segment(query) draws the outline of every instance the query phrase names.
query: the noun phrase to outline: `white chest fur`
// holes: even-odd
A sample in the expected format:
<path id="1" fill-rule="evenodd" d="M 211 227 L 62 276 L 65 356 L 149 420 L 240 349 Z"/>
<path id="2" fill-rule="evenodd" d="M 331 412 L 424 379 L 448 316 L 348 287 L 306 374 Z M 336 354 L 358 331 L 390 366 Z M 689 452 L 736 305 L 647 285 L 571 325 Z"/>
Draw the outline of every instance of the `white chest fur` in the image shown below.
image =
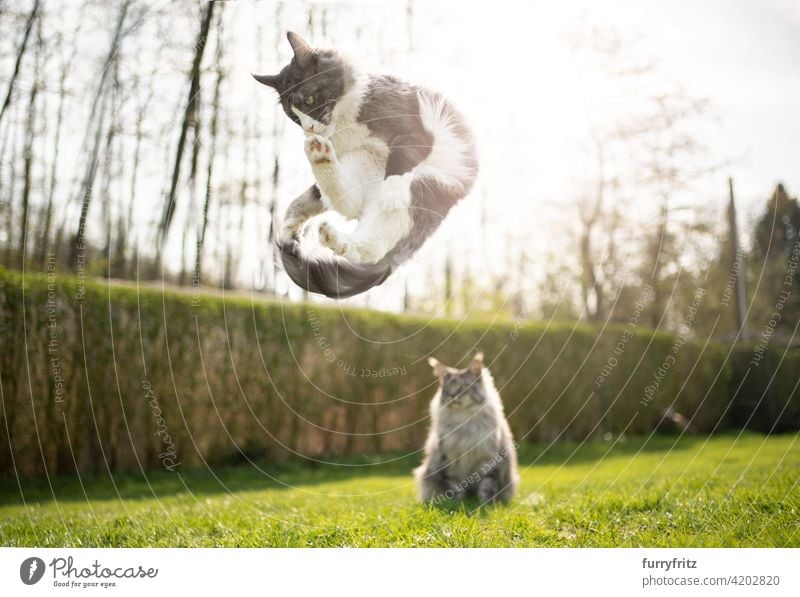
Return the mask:
<path id="1" fill-rule="evenodd" d="M 375 199 L 380 191 L 380 186 L 384 178 L 387 158 L 389 150 L 387 146 L 379 140 L 370 136 L 366 126 L 359 124 L 351 124 L 337 129 L 330 139 L 337 157 L 335 176 L 337 180 L 333 181 L 324 173 L 317 179 L 323 193 L 323 199 L 329 203 L 328 207 L 336 210 L 346 217 L 356 219 L 362 216 L 365 208 L 371 199 Z"/>
<path id="2" fill-rule="evenodd" d="M 357 122 L 358 115 L 366 83 L 359 81 L 347 95 L 338 102 L 333 111 L 331 123 L 323 134 L 329 139 L 336 157 L 328 167 L 314 168 L 314 174 L 328 208 L 336 210 L 346 217 L 357 219 L 361 217 L 369 201 L 377 196 L 384 177 L 389 148 L 383 141 L 371 135 L 367 126 Z"/>

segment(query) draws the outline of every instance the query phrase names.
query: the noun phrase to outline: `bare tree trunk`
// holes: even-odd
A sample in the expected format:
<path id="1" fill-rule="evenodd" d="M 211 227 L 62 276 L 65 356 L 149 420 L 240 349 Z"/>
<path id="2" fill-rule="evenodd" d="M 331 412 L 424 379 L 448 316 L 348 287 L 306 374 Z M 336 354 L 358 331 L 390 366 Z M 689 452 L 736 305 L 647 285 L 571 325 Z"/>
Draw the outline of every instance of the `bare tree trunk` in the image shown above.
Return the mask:
<path id="1" fill-rule="evenodd" d="M 9 265 L 10 256 L 9 252 L 12 239 L 10 235 L 12 231 L 12 223 L 10 219 L 10 215 L 12 195 L 5 196 L 3 193 L 3 184 L 5 181 L 3 177 L 4 171 L 3 165 L 5 156 L 9 141 L 12 137 L 10 129 L 12 127 L 7 127 L 4 132 L 2 143 L 0 146 L 0 216 L 7 218 L 6 227 L 8 234 L 5 254 L 6 258 L 5 265 Z M 11 166 L 11 178 L 13 182 L 13 160 Z"/>
<path id="2" fill-rule="evenodd" d="M 110 122 L 106 137 L 104 153 L 103 175 L 100 195 L 103 215 L 103 225 L 107 232 L 104 250 L 108 261 L 108 275 L 113 277 L 115 266 L 114 242 L 112 242 L 114 221 L 120 219 L 117 213 L 117 219 L 112 211 L 114 207 L 111 194 L 111 186 L 116 177 L 114 170 L 115 153 L 114 149 L 118 130 L 120 126 L 119 119 L 121 98 L 119 74 L 119 60 L 115 57 L 113 64 L 114 73 L 111 100 L 111 109 Z M 117 230 L 118 236 L 122 232 Z"/>
<path id="3" fill-rule="evenodd" d="M 200 284 L 202 273 L 202 254 L 206 236 L 210 206 L 212 197 L 214 165 L 217 149 L 221 86 L 224 78 L 224 72 L 221 64 L 223 56 L 222 27 L 222 12 L 218 16 L 215 57 L 216 71 L 216 79 L 212 103 L 212 111 L 210 123 L 210 144 L 206 174 L 206 182 L 200 229 L 196 246 L 196 251 L 194 267 L 194 275 L 196 283 Z"/>
<path id="4" fill-rule="evenodd" d="M 736 329 L 740 339 L 744 342 L 750 341 L 746 323 L 746 305 L 744 279 L 740 258 L 740 248 L 737 221 L 737 213 L 734 196 L 734 184 L 733 179 L 729 177 L 728 181 L 729 195 L 729 204 L 727 212 L 728 224 L 728 231 L 730 246 L 730 261 L 726 265 L 731 269 L 728 271 L 737 271 L 735 291 L 735 315 Z"/>
<path id="5" fill-rule="evenodd" d="M 308 10 L 307 21 L 307 25 L 308 33 L 311 38 L 315 38 L 315 14 L 316 12 L 314 4 L 310 4 Z"/>
<path id="6" fill-rule="evenodd" d="M 280 178 L 280 161 L 276 150 L 274 158 L 271 181 L 272 187 L 272 194 L 269 212 L 270 212 L 268 242 L 272 256 L 273 267 L 272 278 L 272 292 L 277 295 L 277 279 L 280 271 L 278 263 L 277 255 L 274 254 L 273 250 L 275 238 L 275 229 L 277 217 L 278 201 L 277 197 Z M 277 143 L 277 125 L 273 131 L 273 140 Z"/>
<path id="7" fill-rule="evenodd" d="M 224 272 L 222 279 L 222 287 L 225 289 L 230 289 L 233 287 L 232 268 L 232 251 L 229 239 L 225 244 Z M 230 225 L 225 229 L 230 230 Z"/>
<path id="8" fill-rule="evenodd" d="M 32 28 L 40 8 L 40 0 L 34 0 L 33 5 L 28 17 L 23 34 L 11 76 L 9 80 L 5 99 L 0 109 L 0 123 L 6 111 L 11 102 L 15 84 L 18 76 L 23 57 L 25 53 Z"/>
<path id="9" fill-rule="evenodd" d="M 528 271 L 530 262 L 529 256 L 525 249 L 525 244 L 521 243 L 519 251 L 518 272 L 517 277 L 518 283 L 513 295 L 513 308 L 514 317 L 520 319 L 525 319 L 528 312 L 528 306 L 525 299 L 527 294 L 523 285 L 524 281 L 529 279 Z"/>
<path id="10" fill-rule="evenodd" d="M 662 285 L 661 284 L 661 273 L 664 262 L 663 254 L 667 231 L 669 213 L 667 203 L 667 199 L 663 197 L 663 201 L 659 216 L 659 221 L 654 234 L 651 240 L 652 244 L 650 248 L 653 267 L 651 274 L 653 293 L 653 297 L 651 303 L 652 309 L 650 314 L 651 326 L 656 329 L 658 328 L 665 309 Z"/>
<path id="11" fill-rule="evenodd" d="M 57 181 L 57 171 L 62 128 L 63 123 L 64 103 L 66 93 L 65 86 L 69 65 L 65 63 L 62 68 L 59 83 L 59 94 L 56 118 L 52 162 L 50 166 L 48 191 L 46 208 L 39 241 L 37 260 L 43 270 L 47 264 L 47 255 L 52 221 L 54 197 Z"/>
<path id="12" fill-rule="evenodd" d="M 30 202 L 32 183 L 33 149 L 34 140 L 36 135 L 36 103 L 40 85 L 41 66 L 39 62 L 41 56 L 43 40 L 41 29 L 41 21 L 39 21 L 37 46 L 36 51 L 36 74 L 29 97 L 28 109 L 25 127 L 25 143 L 23 155 L 24 162 L 23 171 L 23 187 L 21 201 L 22 210 L 21 217 L 21 235 L 19 249 L 19 263 L 22 269 L 25 269 L 26 262 L 30 208 Z"/>
<path id="13" fill-rule="evenodd" d="M 31 177 L 33 158 L 33 142 L 35 134 L 34 128 L 35 124 L 35 105 L 38 92 L 38 83 L 34 83 L 30 96 L 28 108 L 28 116 L 26 120 L 25 131 L 26 138 L 24 150 L 23 185 L 21 200 L 21 206 L 22 210 L 20 224 L 19 260 L 20 266 L 24 269 L 27 250 L 27 241 L 28 221 L 30 209 L 30 198 L 32 182 Z"/>
<path id="14" fill-rule="evenodd" d="M 100 75 L 100 79 L 93 99 L 88 122 L 87 133 L 88 138 L 92 122 L 94 122 L 98 104 L 99 104 L 105 92 L 106 80 L 112 64 L 120 49 L 121 43 L 127 32 L 122 30 L 130 8 L 134 0 L 126 0 L 120 7 L 110 47 L 105 59 Z"/>
<path id="15" fill-rule="evenodd" d="M 161 246 L 159 253 L 163 250 L 163 244 L 167 237 L 174 214 L 175 208 L 175 197 L 188 130 L 195 123 L 197 98 L 200 88 L 201 64 L 208 37 L 208 33 L 215 3 L 208 2 L 201 20 L 200 28 L 195 46 L 196 50 L 190 75 L 190 82 L 189 93 L 177 146 L 174 167 L 170 187 L 165 205 L 160 228 Z"/>
<path id="16" fill-rule="evenodd" d="M 245 149 L 243 159 L 244 168 L 239 193 L 239 212 L 238 233 L 236 236 L 236 240 L 239 250 L 235 251 L 232 260 L 231 267 L 238 272 L 240 264 L 239 256 L 241 253 L 242 240 L 244 237 L 244 230 L 245 216 L 248 205 L 248 191 L 250 183 L 250 179 L 253 153 L 252 148 L 252 139 L 250 119 L 249 113 L 245 118 L 244 127 L 245 134 L 244 145 Z M 233 284 L 236 280 L 232 271 L 231 278 Z"/>
<path id="17" fill-rule="evenodd" d="M 597 274 L 598 265 L 593 242 L 596 227 L 600 220 L 605 200 L 606 183 L 605 172 L 605 156 L 601 142 L 595 137 L 598 169 L 596 185 L 594 196 L 589 205 L 579 207 L 579 214 L 582 227 L 580 232 L 579 255 L 582 271 L 582 294 L 585 312 L 590 320 L 599 321 L 605 318 L 605 298 L 601 281 Z M 591 304 L 594 297 L 594 305 Z"/>
<path id="18" fill-rule="evenodd" d="M 7 197 L 7 219 L 6 217 L 7 232 L 5 258 L 5 263 L 6 267 L 11 267 L 16 225 L 14 219 L 14 200 L 17 178 L 16 173 L 17 151 L 17 140 L 18 128 L 13 126 L 13 133 L 11 136 L 11 159 L 10 178 Z"/>
<path id="19" fill-rule="evenodd" d="M 86 169 L 82 186 L 81 210 L 79 217 L 78 227 L 76 232 L 71 254 L 70 261 L 74 271 L 77 267 L 80 253 L 82 249 L 81 245 L 85 242 L 86 222 L 91 201 L 100 149 L 102 141 L 102 134 L 104 126 L 106 108 L 109 101 L 105 100 L 101 103 L 99 119 L 95 134 L 93 145 L 93 150 L 89 158 Z"/>
<path id="20" fill-rule="evenodd" d="M 105 98 L 105 82 L 113 62 L 119 51 L 123 36 L 123 28 L 131 2 L 131 0 L 127 0 L 120 8 L 114 32 L 102 71 L 100 80 L 92 105 L 87 131 L 91 128 L 98 102 L 101 104 L 99 117 L 95 132 L 92 150 L 86 168 L 81 188 L 81 207 L 78 225 L 75 237 L 75 243 L 72 248 L 71 265 L 75 268 L 80 249 L 79 245 L 85 241 L 86 221 L 91 201 L 102 137 L 106 110 L 108 103 Z"/>
<path id="21" fill-rule="evenodd" d="M 125 226 L 126 246 L 130 241 L 133 228 L 133 212 L 137 197 L 138 178 L 141 159 L 141 153 L 142 143 L 144 136 L 144 125 L 147 112 L 154 95 L 154 85 L 148 84 L 149 90 L 144 100 L 138 95 L 135 132 L 135 137 L 132 166 L 129 187 L 129 193 L 127 211 L 124 226 Z M 136 258 L 138 264 L 138 248 L 134 247 L 131 255 L 131 259 Z M 150 83 L 152 82 L 155 71 L 155 67 L 151 73 Z M 134 245 L 138 244 L 134 240 Z"/>
<path id="22" fill-rule="evenodd" d="M 192 119 L 191 126 L 193 139 L 190 163 L 189 182 L 189 199 L 188 203 L 187 216 L 184 223 L 181 244 L 182 249 L 181 254 L 181 268 L 178 283 L 184 286 L 188 274 L 186 261 L 187 257 L 187 244 L 194 215 L 195 202 L 196 198 L 197 177 L 200 143 L 200 135 L 201 125 L 199 115 L 201 110 L 196 101 L 194 109 L 194 115 Z"/>
<path id="23" fill-rule="evenodd" d="M 131 173 L 129 191 L 129 200 L 127 216 L 127 225 L 129 229 L 132 225 L 133 213 L 133 209 L 136 201 L 138 176 L 141 158 L 141 148 L 143 137 L 144 112 L 149 104 L 149 99 L 142 105 L 137 112 L 137 119 L 135 133 L 135 140 Z"/>
<path id="24" fill-rule="evenodd" d="M 274 236 L 277 217 L 279 183 L 280 185 L 280 161 L 278 149 L 280 143 L 281 131 L 279 123 L 283 122 L 282 115 L 278 114 L 273 119 L 272 144 L 274 151 L 272 174 L 271 179 L 271 195 L 269 209 L 269 221 L 268 244 L 272 258 L 272 293 L 277 295 L 277 281 L 280 270 L 277 257 L 273 250 L 275 238 Z M 276 3 L 274 21 L 276 25 L 275 30 L 275 51 L 279 51 L 279 47 L 283 42 L 282 9 L 281 3 Z M 275 112 L 279 111 L 276 107 Z"/>
<path id="25" fill-rule="evenodd" d="M 48 186 L 47 205 L 44 223 L 42 227 L 40 239 L 40 250 L 38 261 L 44 270 L 47 266 L 47 259 L 48 247 L 52 246 L 54 254 L 62 247 L 62 243 L 65 232 L 66 220 L 55 218 L 56 208 L 55 194 L 58 183 L 58 164 L 60 156 L 61 137 L 63 128 L 65 100 L 67 96 L 67 84 L 78 50 L 78 40 L 81 36 L 86 5 L 84 3 L 78 13 L 79 26 L 71 34 L 71 52 L 66 56 L 62 53 L 61 71 L 59 78 L 59 93 L 56 128 L 53 146 L 53 153 Z M 60 54 L 64 50 L 63 37 L 60 33 L 56 35 L 57 41 L 55 45 Z M 56 220 L 60 222 L 55 232 L 54 237 L 51 244 L 51 231 Z M 68 255 L 60 260 L 70 259 Z"/>

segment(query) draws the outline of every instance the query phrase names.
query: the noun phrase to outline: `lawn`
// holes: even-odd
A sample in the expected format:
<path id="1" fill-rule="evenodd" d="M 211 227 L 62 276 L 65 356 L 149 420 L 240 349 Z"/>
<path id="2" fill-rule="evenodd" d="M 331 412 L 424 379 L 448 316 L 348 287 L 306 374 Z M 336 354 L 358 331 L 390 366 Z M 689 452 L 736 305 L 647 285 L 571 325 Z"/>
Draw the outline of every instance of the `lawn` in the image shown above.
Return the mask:
<path id="1" fill-rule="evenodd" d="M 196 546 L 279 547 L 302 546 L 485 546 L 800 546 L 800 435 L 771 436 L 730 434 L 712 437 L 661 437 L 592 443 L 523 446 L 520 451 L 522 479 L 519 495 L 510 506 L 480 507 L 473 503 L 424 506 L 417 503 L 410 474 L 420 455 L 358 459 L 331 464 L 240 465 L 200 471 L 161 472 L 88 479 L 60 478 L 22 482 L 5 478 L 0 489 L 0 544 L 7 546 L 120 546 L 137 547 Z"/>

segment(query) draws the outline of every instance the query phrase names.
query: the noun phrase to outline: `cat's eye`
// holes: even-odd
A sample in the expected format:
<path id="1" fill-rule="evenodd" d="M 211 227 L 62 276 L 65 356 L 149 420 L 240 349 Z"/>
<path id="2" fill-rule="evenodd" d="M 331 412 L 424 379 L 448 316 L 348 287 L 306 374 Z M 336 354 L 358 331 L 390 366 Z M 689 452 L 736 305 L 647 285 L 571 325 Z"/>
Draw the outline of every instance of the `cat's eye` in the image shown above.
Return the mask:
<path id="1" fill-rule="evenodd" d="M 310 106 L 314 104 L 314 99 L 313 95 L 308 95 L 310 96 L 306 96 L 304 100 L 305 104 Z"/>

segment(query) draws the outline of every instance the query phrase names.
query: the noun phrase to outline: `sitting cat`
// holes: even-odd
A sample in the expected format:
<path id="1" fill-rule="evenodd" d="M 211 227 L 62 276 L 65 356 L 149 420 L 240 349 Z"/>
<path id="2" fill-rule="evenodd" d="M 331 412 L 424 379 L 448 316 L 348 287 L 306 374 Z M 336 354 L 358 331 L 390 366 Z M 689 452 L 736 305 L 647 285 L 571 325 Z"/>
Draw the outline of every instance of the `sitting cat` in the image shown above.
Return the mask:
<path id="1" fill-rule="evenodd" d="M 438 227 L 452 206 L 470 191 L 477 173 L 477 158 L 472 136 L 462 116 L 439 93 L 405 83 L 393 77 L 364 75 L 334 50 L 313 49 L 293 31 L 287 34 L 295 56 L 277 75 L 254 75 L 255 79 L 280 93 L 280 103 L 289 118 L 302 127 L 306 136 L 305 149 L 316 182 L 289 205 L 276 241 L 285 270 L 295 283 L 312 292 L 338 298 L 353 296 L 383 282 L 399 264 L 409 258 Z M 309 255 L 300 249 L 301 231 L 306 220 L 328 209 L 359 222 L 349 235 L 323 220 L 318 227 L 320 243 L 333 251 L 334 256 Z"/>
<path id="2" fill-rule="evenodd" d="M 503 410 L 503 405 L 490 373 L 483 365 L 483 355 L 478 352 L 467 369 L 461 370 L 448 367 L 431 358 L 429 362 L 440 381 L 440 386 L 431 403 L 431 427 L 425 448 L 424 463 L 414 471 L 422 500 L 428 502 L 443 498 L 459 500 L 468 495 L 476 496 L 483 504 L 497 501 L 508 502 L 513 497 L 518 483 L 517 460 L 515 444 Z"/>

